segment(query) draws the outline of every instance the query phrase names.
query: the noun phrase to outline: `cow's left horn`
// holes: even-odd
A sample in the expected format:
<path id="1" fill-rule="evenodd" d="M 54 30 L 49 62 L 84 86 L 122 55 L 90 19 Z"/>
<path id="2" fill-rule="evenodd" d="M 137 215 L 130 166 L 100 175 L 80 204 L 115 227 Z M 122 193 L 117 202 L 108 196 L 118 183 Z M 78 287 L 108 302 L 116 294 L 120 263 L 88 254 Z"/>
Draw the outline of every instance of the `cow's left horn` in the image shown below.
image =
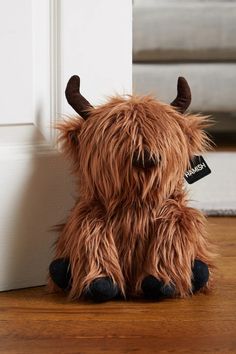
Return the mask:
<path id="1" fill-rule="evenodd" d="M 181 113 L 184 113 L 187 109 L 189 106 L 191 102 L 191 91 L 187 81 L 184 77 L 180 77 L 178 78 L 177 89 L 177 96 L 173 102 L 172 101 L 171 106 L 173 106 L 177 108 Z"/>

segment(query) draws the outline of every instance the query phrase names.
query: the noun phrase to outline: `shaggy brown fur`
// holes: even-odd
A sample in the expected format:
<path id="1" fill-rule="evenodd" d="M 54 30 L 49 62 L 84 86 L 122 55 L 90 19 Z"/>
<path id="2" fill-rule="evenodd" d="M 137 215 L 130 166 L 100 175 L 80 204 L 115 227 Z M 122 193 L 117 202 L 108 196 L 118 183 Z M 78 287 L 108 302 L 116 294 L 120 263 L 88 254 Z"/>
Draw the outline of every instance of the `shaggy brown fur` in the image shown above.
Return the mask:
<path id="1" fill-rule="evenodd" d="M 68 257 L 71 263 L 72 283 L 70 298 L 79 298 L 84 290 L 94 279 L 109 275 L 125 294 L 139 295 L 141 291 L 141 283 L 145 276 L 152 275 L 168 284 L 174 284 L 180 297 L 186 297 L 191 291 L 192 265 L 195 259 L 203 260 L 209 267 L 211 280 L 212 274 L 212 254 L 205 230 L 205 219 L 201 212 L 187 206 L 187 198 L 183 180 L 184 173 L 188 168 L 190 159 L 193 155 L 202 153 L 209 147 L 209 139 L 202 129 L 209 124 L 206 117 L 195 115 L 183 115 L 174 108 L 151 97 L 128 96 L 113 98 L 106 104 L 91 110 L 89 119 L 85 121 L 78 117 L 62 122 L 59 127 L 61 133 L 59 139 L 65 152 L 73 161 L 73 171 L 78 179 L 79 198 L 71 213 L 67 222 L 62 231 L 57 244 L 55 258 Z M 138 169 L 131 165 L 134 152 L 138 150 L 141 155 L 145 149 L 159 160 L 159 165 L 147 170 Z M 51 283 L 51 290 L 56 290 L 55 286 Z"/>

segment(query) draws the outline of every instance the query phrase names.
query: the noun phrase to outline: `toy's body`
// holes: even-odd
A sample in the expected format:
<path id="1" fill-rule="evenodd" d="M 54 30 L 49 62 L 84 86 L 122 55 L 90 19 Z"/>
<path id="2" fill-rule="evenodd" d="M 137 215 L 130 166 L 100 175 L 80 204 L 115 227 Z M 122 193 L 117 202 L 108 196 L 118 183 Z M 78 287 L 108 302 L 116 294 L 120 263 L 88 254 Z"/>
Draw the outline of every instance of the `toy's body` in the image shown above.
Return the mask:
<path id="1" fill-rule="evenodd" d="M 65 150 L 74 160 L 74 171 L 79 181 L 79 200 L 73 209 L 57 243 L 56 256 L 50 267 L 50 274 L 54 282 L 49 283 L 53 291 L 58 287 L 68 289 L 71 299 L 83 296 L 100 301 L 111 299 L 118 295 L 145 296 L 151 298 L 158 298 L 164 296 L 186 296 L 197 290 L 209 288 L 209 275 L 212 265 L 212 256 L 206 236 L 204 217 L 200 212 L 187 206 L 183 177 L 193 155 L 203 151 L 207 145 L 207 138 L 202 129 L 206 118 L 198 116 L 185 116 L 180 113 L 182 106 L 187 106 L 190 93 L 185 81 L 179 81 L 179 91 L 185 91 L 181 101 L 180 92 L 173 105 L 178 106 L 179 110 L 148 97 L 115 98 L 105 105 L 94 110 L 79 93 L 79 77 L 72 77 L 67 86 L 67 97 L 69 102 L 87 121 L 77 118 L 61 124 L 61 139 Z"/>

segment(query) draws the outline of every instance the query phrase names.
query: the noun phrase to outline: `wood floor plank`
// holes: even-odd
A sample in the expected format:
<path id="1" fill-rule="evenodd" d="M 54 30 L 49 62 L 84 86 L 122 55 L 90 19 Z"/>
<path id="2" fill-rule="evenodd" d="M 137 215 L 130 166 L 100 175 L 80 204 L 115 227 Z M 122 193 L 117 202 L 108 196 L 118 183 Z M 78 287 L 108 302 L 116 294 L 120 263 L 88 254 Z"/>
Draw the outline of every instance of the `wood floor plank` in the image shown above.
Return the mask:
<path id="1" fill-rule="evenodd" d="M 0 353 L 22 354 L 35 353 L 57 354 L 70 353 L 92 354 L 111 353 L 117 354 L 130 353 L 142 354 L 163 353 L 236 353 L 236 218 L 209 218 L 209 231 L 211 239 L 218 247 L 217 269 L 215 289 L 211 294 L 194 296 L 188 299 L 180 300 L 168 300 L 160 302 L 132 301 L 124 302 L 120 301 L 110 302 L 104 304 L 76 303 L 78 302 L 69 303 L 63 295 L 48 295 L 43 287 L 0 293 Z"/>

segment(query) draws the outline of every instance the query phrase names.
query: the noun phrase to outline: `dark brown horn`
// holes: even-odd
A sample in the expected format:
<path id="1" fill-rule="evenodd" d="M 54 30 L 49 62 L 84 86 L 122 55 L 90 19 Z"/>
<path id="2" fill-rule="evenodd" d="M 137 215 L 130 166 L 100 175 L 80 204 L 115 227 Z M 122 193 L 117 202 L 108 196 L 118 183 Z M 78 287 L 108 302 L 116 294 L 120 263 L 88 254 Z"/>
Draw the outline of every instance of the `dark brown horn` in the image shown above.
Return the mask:
<path id="1" fill-rule="evenodd" d="M 173 102 L 172 101 L 171 106 L 173 106 L 177 108 L 181 113 L 184 113 L 187 109 L 189 106 L 191 102 L 191 91 L 189 86 L 185 78 L 184 77 L 180 77 L 178 78 L 177 89 L 177 96 Z"/>
<path id="2" fill-rule="evenodd" d="M 83 119 L 87 119 L 89 115 L 89 110 L 94 107 L 80 94 L 80 77 L 76 75 L 74 75 L 69 79 L 65 92 L 66 97 L 68 102 L 72 107 Z"/>

